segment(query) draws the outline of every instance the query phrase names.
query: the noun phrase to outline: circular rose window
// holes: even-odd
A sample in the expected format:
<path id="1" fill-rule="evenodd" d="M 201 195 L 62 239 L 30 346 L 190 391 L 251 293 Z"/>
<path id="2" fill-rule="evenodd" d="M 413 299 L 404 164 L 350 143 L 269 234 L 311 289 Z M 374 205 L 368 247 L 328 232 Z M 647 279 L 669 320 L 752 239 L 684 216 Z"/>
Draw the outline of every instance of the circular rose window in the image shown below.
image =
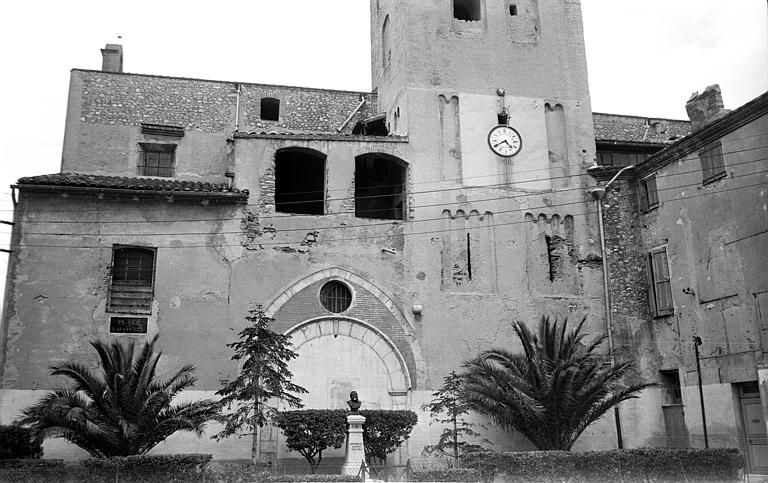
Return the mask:
<path id="1" fill-rule="evenodd" d="M 347 285 L 337 281 L 332 281 L 327 283 L 321 288 L 320 295 L 320 299 L 321 303 L 325 309 L 333 313 L 341 313 L 345 311 L 350 307 L 352 299 L 352 294 Z"/>

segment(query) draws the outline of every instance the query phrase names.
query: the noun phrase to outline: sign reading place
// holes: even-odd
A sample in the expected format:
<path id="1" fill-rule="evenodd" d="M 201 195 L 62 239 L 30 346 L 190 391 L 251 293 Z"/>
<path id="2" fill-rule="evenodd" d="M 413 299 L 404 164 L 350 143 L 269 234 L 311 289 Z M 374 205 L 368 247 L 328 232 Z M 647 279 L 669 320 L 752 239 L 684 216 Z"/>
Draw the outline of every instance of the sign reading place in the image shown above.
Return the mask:
<path id="1" fill-rule="evenodd" d="M 143 334 L 147 333 L 147 328 L 148 318 L 123 317 L 112 317 L 110 320 L 110 333 L 134 333 Z"/>

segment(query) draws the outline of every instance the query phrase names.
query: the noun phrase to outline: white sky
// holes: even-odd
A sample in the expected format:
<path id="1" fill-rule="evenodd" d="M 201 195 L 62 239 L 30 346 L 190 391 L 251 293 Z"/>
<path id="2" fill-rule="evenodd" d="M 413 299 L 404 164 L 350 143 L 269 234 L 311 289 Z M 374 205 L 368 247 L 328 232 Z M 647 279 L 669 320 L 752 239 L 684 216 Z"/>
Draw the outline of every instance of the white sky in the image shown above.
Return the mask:
<path id="1" fill-rule="evenodd" d="M 0 11 L 0 107 L 0 211 L 0 220 L 11 220 L 10 185 L 20 177 L 59 171 L 70 68 L 101 69 L 100 48 L 122 36 L 126 72 L 366 91 L 371 89 L 370 72 L 368 0 L 232 0 L 219 3 L 169 0 L 114 2 L 101 0 L 7 1 Z M 765 0 L 582 0 L 593 111 L 686 119 L 684 104 L 692 92 L 719 82 L 727 108 L 736 108 L 768 90 L 768 6 Z M 0 247 L 7 248 L 10 227 L 0 224 Z M 7 255 L 0 253 L 0 286 L 4 283 Z"/>

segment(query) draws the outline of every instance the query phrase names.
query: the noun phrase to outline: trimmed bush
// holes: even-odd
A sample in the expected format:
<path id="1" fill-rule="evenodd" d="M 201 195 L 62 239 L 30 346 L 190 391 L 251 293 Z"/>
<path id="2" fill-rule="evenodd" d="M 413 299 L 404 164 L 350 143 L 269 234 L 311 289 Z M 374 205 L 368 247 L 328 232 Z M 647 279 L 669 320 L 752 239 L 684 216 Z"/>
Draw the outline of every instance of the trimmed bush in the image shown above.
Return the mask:
<path id="1" fill-rule="evenodd" d="M 297 451 L 305 458 L 310 465 L 314 474 L 322 461 L 323 451 L 329 448 L 340 448 L 344 443 L 346 435 L 346 412 L 342 410 L 311 410 L 281 411 L 275 419 L 277 425 L 284 433 L 286 440 L 286 445 L 290 451 Z"/>
<path id="2" fill-rule="evenodd" d="M 360 477 L 348 475 L 326 474 L 289 474 L 287 475 L 271 475 L 260 481 L 267 482 L 284 482 L 288 483 L 299 482 L 361 482 Z"/>
<path id="3" fill-rule="evenodd" d="M 483 481 L 480 472 L 474 469 L 454 468 L 449 469 L 414 471 L 411 472 L 410 480 L 420 482 L 476 482 Z"/>
<path id="4" fill-rule="evenodd" d="M 0 425 L 0 460 L 15 459 L 39 459 L 43 454 L 43 449 L 39 441 L 33 441 L 31 431 L 27 428 L 15 425 Z"/>
<path id="5" fill-rule="evenodd" d="M 579 453 L 559 451 L 506 453 L 483 452 L 468 454 L 463 462 L 466 467 L 476 469 L 485 481 L 501 475 L 505 481 L 547 482 L 554 481 L 619 481 L 623 482 L 646 481 L 739 481 L 744 462 L 744 458 L 737 449 L 696 449 L 642 448 L 638 449 L 584 452 Z"/>
<path id="6" fill-rule="evenodd" d="M 148 455 L 108 458 L 92 459 L 82 461 L 82 465 L 88 472 L 90 481 L 115 481 L 117 477 L 121 481 L 198 481 L 202 479 L 212 458 L 211 454 L 180 454 L 178 455 Z"/>
<path id="7" fill-rule="evenodd" d="M 363 433 L 366 458 L 370 464 L 374 458 L 383 462 L 389 454 L 399 447 L 409 436 L 411 431 L 418 421 L 418 417 L 415 412 L 408 410 L 361 410 L 360 414 L 366 418 L 363 428 Z"/>

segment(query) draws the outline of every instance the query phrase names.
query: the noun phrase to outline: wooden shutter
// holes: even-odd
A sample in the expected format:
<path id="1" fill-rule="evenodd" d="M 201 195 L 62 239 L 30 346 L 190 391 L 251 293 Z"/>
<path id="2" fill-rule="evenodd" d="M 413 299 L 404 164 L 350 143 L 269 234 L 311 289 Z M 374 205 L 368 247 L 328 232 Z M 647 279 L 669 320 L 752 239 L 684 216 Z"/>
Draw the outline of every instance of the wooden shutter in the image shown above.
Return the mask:
<path id="1" fill-rule="evenodd" d="M 671 283 L 669 274 L 666 250 L 660 250 L 650 254 L 653 281 L 654 309 L 656 316 L 663 316 L 673 313 L 673 303 L 671 289 Z"/>

